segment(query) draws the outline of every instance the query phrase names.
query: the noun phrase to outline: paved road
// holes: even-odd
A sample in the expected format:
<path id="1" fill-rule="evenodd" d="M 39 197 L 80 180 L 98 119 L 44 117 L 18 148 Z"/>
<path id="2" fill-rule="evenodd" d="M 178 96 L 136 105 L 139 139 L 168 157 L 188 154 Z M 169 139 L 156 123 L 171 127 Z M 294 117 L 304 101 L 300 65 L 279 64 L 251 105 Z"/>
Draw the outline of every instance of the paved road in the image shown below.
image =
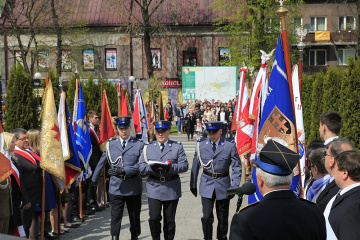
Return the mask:
<path id="1" fill-rule="evenodd" d="M 187 139 L 185 135 L 175 136 L 171 135 L 170 139 L 182 142 L 189 162 L 189 169 L 186 173 L 180 174 L 182 185 L 182 196 L 179 201 L 176 217 L 176 232 L 175 239 L 180 240 L 188 240 L 203 239 L 201 223 L 202 210 L 201 203 L 201 199 L 199 196 L 195 198 L 191 193 L 189 189 L 190 175 L 190 171 L 195 150 L 195 142 L 187 142 Z M 100 212 L 97 212 L 94 216 L 89 216 L 87 220 L 77 229 L 70 229 L 69 232 L 62 236 L 61 239 L 82 240 L 104 240 L 111 239 L 110 235 L 110 207 L 105 210 Z M 139 239 L 147 240 L 151 238 L 148 222 L 148 207 L 146 195 L 145 178 L 143 180 L 144 191 L 142 197 L 141 225 L 142 231 Z M 125 209 L 122 224 L 122 228 L 120 234 L 120 239 L 130 239 L 130 226 L 128 216 Z M 229 226 L 236 209 L 237 198 L 233 198 L 230 203 Z M 216 231 L 217 221 L 215 217 L 213 238 L 216 239 Z M 244 198 L 244 202 L 248 201 Z M 216 215 L 214 211 L 214 217 Z"/>

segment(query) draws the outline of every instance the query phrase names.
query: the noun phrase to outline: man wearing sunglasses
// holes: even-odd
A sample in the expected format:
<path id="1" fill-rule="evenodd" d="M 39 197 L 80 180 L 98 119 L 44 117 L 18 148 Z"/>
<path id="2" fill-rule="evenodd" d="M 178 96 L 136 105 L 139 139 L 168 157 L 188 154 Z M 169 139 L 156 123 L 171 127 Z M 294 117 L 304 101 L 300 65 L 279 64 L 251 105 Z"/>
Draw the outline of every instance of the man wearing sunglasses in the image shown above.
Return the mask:
<path id="1" fill-rule="evenodd" d="M 149 209 L 149 224 L 151 235 L 153 240 L 160 240 L 161 230 L 161 219 L 164 219 L 163 228 L 165 240 L 173 240 L 175 236 L 175 215 L 179 199 L 181 196 L 181 182 L 178 174 L 188 170 L 188 162 L 185 152 L 181 143 L 169 139 L 171 124 L 172 123 L 168 121 L 161 120 L 153 122 L 155 129 L 156 140 L 144 146 L 142 154 L 140 158 L 140 170 L 141 174 L 149 176 L 146 184 Z M 163 217 L 160 215 L 163 209 Z"/>
<path id="2" fill-rule="evenodd" d="M 239 186 L 241 178 L 241 171 L 242 171 L 240 159 L 234 141 L 226 139 L 221 137 L 222 131 L 222 121 L 205 122 L 208 138 L 201 139 L 196 145 L 196 152 L 193 161 L 190 184 L 190 189 L 194 196 L 197 197 L 197 180 L 200 167 L 204 170 L 201 175 L 199 190 L 199 194 L 202 198 L 203 213 L 203 217 L 201 218 L 204 237 L 205 240 L 212 239 L 214 217 L 213 212 L 214 204 L 216 204 L 216 210 L 218 222 L 217 233 L 217 239 L 223 240 L 227 239 L 229 207 L 230 199 L 235 195 L 228 195 L 227 190 L 230 186 L 235 188 Z M 229 168 L 232 167 L 231 181 L 230 179 Z"/>

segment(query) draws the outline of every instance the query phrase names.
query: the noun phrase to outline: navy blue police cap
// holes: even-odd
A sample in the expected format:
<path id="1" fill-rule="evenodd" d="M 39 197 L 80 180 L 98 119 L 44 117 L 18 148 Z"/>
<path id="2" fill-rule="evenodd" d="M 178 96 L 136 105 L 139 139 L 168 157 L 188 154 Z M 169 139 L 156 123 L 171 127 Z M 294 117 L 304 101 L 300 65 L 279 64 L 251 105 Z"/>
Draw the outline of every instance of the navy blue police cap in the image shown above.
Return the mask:
<path id="1" fill-rule="evenodd" d="M 155 128 L 155 130 L 167 130 L 171 128 L 171 122 L 169 121 L 164 120 L 160 120 L 158 121 L 154 121 L 153 124 Z"/>
<path id="2" fill-rule="evenodd" d="M 208 122 L 205 122 L 206 128 L 206 130 L 210 133 L 215 133 L 222 128 L 222 126 L 223 122 L 219 121 L 212 121 Z"/>
<path id="3" fill-rule="evenodd" d="M 119 128 L 128 128 L 130 126 L 131 122 L 131 117 L 127 116 L 120 116 L 122 117 L 118 117 L 115 119 L 116 125 Z"/>
<path id="4" fill-rule="evenodd" d="M 256 165 L 264 171 L 271 174 L 281 176 L 290 175 L 300 159 L 300 155 L 279 143 L 271 139 L 267 143 L 262 149 L 259 156 L 255 162 Z"/>

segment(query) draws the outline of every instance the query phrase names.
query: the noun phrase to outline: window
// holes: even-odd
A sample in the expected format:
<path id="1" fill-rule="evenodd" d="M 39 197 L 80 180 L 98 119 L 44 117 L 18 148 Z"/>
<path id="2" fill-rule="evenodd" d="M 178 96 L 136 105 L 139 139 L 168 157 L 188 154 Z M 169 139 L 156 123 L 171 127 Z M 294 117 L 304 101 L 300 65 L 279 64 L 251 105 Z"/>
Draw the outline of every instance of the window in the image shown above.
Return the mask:
<path id="1" fill-rule="evenodd" d="M 293 20 L 294 31 L 295 33 L 297 29 L 298 29 L 299 27 L 300 29 L 303 24 L 302 17 L 295 17 Z"/>
<path id="2" fill-rule="evenodd" d="M 349 56 L 350 56 L 354 58 L 355 58 L 355 50 L 353 49 L 339 49 L 338 52 L 338 65 L 347 65 Z"/>
<path id="3" fill-rule="evenodd" d="M 280 18 L 266 18 L 265 21 L 265 32 L 269 33 L 278 32 L 280 31 L 281 24 L 280 22 Z"/>
<path id="4" fill-rule="evenodd" d="M 327 29 L 326 23 L 327 25 L 326 17 L 311 17 L 310 20 L 311 27 L 311 31 L 326 31 Z"/>
<path id="5" fill-rule="evenodd" d="M 186 51 L 183 51 L 183 66 L 197 66 L 197 53 L 196 48 L 190 48 Z"/>
<path id="6" fill-rule="evenodd" d="M 325 66 L 326 64 L 326 50 L 310 50 L 310 54 L 309 65 L 312 66 Z"/>
<path id="7" fill-rule="evenodd" d="M 355 17 L 353 16 L 340 16 L 339 19 L 339 30 L 355 30 Z"/>

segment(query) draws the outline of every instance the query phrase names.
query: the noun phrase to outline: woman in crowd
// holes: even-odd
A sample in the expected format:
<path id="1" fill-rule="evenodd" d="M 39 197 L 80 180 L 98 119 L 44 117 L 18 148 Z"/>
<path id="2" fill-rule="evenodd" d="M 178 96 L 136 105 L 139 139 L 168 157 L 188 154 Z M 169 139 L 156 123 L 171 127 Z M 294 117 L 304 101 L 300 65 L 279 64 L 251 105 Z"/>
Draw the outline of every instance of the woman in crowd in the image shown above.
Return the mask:
<path id="1" fill-rule="evenodd" d="M 213 116 L 214 118 L 214 114 L 212 110 L 211 112 L 211 106 L 209 105 L 207 105 L 206 109 L 203 115 L 206 116 L 207 120 L 211 119 Z"/>
<path id="2" fill-rule="evenodd" d="M 187 104 L 183 104 L 182 107 L 183 112 L 182 127 L 182 132 L 185 133 L 186 133 L 186 125 L 184 119 L 185 121 L 185 117 L 189 112 L 189 108 L 185 105 Z"/>
<path id="3" fill-rule="evenodd" d="M 24 237 L 25 234 L 22 222 L 21 213 L 21 202 L 20 177 L 19 172 L 16 165 L 16 160 L 13 154 L 15 147 L 15 135 L 4 131 L 4 145 L 5 155 L 10 159 L 12 167 L 12 174 L 10 177 L 11 182 L 12 198 L 12 214 L 10 218 L 8 233 L 15 236 Z"/>
<path id="4" fill-rule="evenodd" d="M 54 190 L 53 185 L 50 174 L 47 172 L 45 172 L 45 211 L 49 211 L 53 209 L 56 211 L 56 199 Z M 30 129 L 27 133 L 28 134 L 29 142 L 29 148 L 28 150 L 33 153 L 40 157 L 40 133 L 38 130 L 34 129 Z M 41 206 L 37 205 L 35 208 L 35 210 L 37 214 L 36 218 L 33 218 L 32 224 L 30 229 L 36 232 L 37 232 L 38 226 L 38 217 L 37 217 L 41 212 Z M 52 234 L 55 234 L 54 230 L 56 230 L 54 225 L 58 225 L 53 223 L 52 224 Z"/>
<path id="5" fill-rule="evenodd" d="M 186 116 L 185 118 L 186 124 L 186 129 L 188 140 L 189 142 L 191 136 L 191 141 L 194 141 L 193 138 L 196 122 L 196 118 L 191 110 Z"/>
<path id="6" fill-rule="evenodd" d="M 316 202 L 317 198 L 324 189 L 329 182 L 331 177 L 330 176 L 327 172 L 324 165 L 323 159 L 326 153 L 326 150 L 325 145 L 324 147 L 311 151 L 310 156 L 309 154 L 310 168 L 311 174 L 314 181 L 311 181 L 311 185 L 307 187 L 307 191 L 306 196 L 307 196 L 307 200 L 314 202 Z"/>
<path id="7" fill-rule="evenodd" d="M 3 234 L 8 234 L 11 215 L 13 214 L 12 203 L 11 177 L 7 177 L 1 182 L 0 183 L 0 233 Z M 10 145 L 9 144 L 10 150 L 6 145 L 3 150 L 7 150 L 9 149 L 9 151 L 13 152 L 15 147 L 15 141 L 16 140 L 12 139 Z M 11 161 L 10 158 L 9 161 Z"/>
<path id="8" fill-rule="evenodd" d="M 223 122 L 222 127 L 222 129 L 223 131 L 221 136 L 224 137 L 225 137 L 227 130 L 227 125 L 229 121 L 229 116 L 228 112 L 225 111 L 225 107 L 223 106 L 222 106 L 219 113 L 218 112 L 217 120 Z"/>
<path id="9" fill-rule="evenodd" d="M 181 133 L 181 129 L 183 117 L 183 111 L 182 107 L 180 103 L 177 103 L 177 107 L 175 112 L 177 117 L 177 127 L 178 135 L 182 134 Z"/>

